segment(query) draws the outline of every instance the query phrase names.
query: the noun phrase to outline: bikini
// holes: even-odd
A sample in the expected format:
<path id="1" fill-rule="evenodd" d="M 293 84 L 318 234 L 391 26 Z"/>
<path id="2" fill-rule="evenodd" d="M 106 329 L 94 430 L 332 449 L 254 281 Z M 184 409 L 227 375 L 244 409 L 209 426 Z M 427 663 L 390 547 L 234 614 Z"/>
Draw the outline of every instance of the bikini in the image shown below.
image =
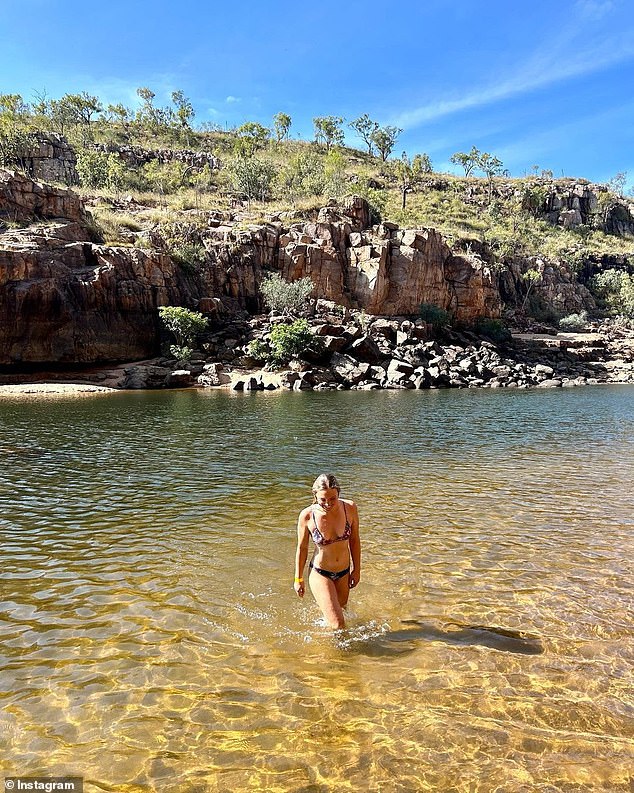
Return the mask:
<path id="1" fill-rule="evenodd" d="M 317 546 L 322 547 L 338 542 L 350 540 L 352 526 L 348 519 L 345 504 L 342 500 L 346 521 L 345 523 L 344 534 L 329 540 L 324 538 L 317 525 L 314 509 L 312 511 L 314 528 L 309 530 L 314 541 Z M 350 566 L 344 570 L 335 572 L 315 567 L 311 559 L 309 568 L 314 570 L 321 575 L 333 581 L 337 581 L 350 573 Z"/>

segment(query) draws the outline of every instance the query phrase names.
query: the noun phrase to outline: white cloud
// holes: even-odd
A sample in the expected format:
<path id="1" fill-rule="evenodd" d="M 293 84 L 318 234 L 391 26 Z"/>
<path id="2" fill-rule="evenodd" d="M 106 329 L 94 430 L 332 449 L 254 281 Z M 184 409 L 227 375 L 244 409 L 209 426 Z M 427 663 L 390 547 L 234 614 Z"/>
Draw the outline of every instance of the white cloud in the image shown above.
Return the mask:
<path id="1" fill-rule="evenodd" d="M 226 97 L 225 102 L 229 104 L 241 102 L 241 98 L 230 95 Z"/>
<path id="2" fill-rule="evenodd" d="M 615 8 L 615 4 L 614 0 L 576 0 L 575 5 L 578 12 L 589 19 L 597 20 L 603 17 Z"/>
<path id="3" fill-rule="evenodd" d="M 513 75 L 506 79 L 475 88 L 453 98 L 442 98 L 396 115 L 388 122 L 406 130 L 464 110 L 468 110 L 503 100 L 557 83 L 599 71 L 634 57 L 634 38 L 629 30 L 622 30 L 620 36 L 600 40 L 595 36 L 593 45 L 582 47 L 578 41 L 579 36 L 587 33 L 587 28 L 580 20 L 559 34 L 556 40 L 546 43 Z M 598 13 L 600 6 L 604 14 L 612 4 L 609 0 L 577 0 L 585 9 L 586 22 L 590 13 Z"/>

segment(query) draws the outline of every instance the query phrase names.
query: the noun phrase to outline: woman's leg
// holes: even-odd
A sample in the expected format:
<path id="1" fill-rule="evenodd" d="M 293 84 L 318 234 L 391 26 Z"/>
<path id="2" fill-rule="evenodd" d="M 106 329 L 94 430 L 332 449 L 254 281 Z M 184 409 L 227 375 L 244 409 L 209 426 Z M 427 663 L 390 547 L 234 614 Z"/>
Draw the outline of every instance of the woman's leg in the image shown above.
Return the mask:
<path id="1" fill-rule="evenodd" d="M 334 582 L 336 588 L 339 604 L 343 609 L 347 604 L 350 590 L 349 583 L 350 576 L 348 572 L 348 574 L 339 579 Z"/>
<path id="2" fill-rule="evenodd" d="M 335 582 L 324 576 L 312 569 L 309 576 L 309 585 L 314 597 L 330 627 L 338 629 L 345 627 L 345 621 L 338 593 L 338 589 L 336 585 L 339 581 Z"/>

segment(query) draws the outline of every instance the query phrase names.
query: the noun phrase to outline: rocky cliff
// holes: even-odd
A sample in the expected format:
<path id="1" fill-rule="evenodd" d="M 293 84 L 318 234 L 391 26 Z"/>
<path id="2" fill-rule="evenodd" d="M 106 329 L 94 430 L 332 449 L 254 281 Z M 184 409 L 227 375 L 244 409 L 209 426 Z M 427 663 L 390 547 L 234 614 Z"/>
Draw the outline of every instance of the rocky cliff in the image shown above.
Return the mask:
<path id="1" fill-rule="evenodd" d="M 27 171 L 34 179 L 46 182 L 58 182 L 69 185 L 73 185 L 79 182 L 76 166 L 77 158 L 73 149 L 62 135 L 50 132 L 37 134 L 31 148 L 26 152 L 22 158 Z"/>
<path id="2" fill-rule="evenodd" d="M 368 205 L 357 196 L 322 209 L 315 221 L 287 226 L 280 220 L 243 229 L 233 224 L 214 223 L 201 237 L 207 253 L 195 271 L 178 265 L 166 252 L 139 248 L 102 246 L 91 241 L 85 207 L 73 193 L 37 183 L 15 172 L 0 172 L 0 221 L 5 220 L 0 242 L 0 365 L 131 360 L 155 354 L 159 348 L 158 305 L 174 304 L 197 308 L 216 308 L 219 298 L 226 304 L 254 310 L 260 306 L 259 283 L 266 272 L 279 271 L 287 280 L 309 276 L 315 284 L 315 296 L 375 314 L 414 315 L 423 301 L 451 310 L 459 320 L 468 321 L 500 315 L 501 303 L 496 277 L 478 255 L 455 255 L 434 229 L 403 230 L 387 223 L 368 228 Z M 25 228 L 13 228 L 8 222 L 31 223 Z"/>

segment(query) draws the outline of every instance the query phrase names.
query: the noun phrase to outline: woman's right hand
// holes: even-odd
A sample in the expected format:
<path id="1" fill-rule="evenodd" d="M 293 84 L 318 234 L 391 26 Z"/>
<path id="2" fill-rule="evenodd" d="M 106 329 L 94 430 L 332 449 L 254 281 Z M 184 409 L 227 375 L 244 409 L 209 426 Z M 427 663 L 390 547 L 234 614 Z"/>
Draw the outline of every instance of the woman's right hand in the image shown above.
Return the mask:
<path id="1" fill-rule="evenodd" d="M 295 581 L 294 586 L 294 588 L 298 596 L 301 598 L 304 596 L 305 590 L 304 582 L 303 581 L 301 582 Z"/>

